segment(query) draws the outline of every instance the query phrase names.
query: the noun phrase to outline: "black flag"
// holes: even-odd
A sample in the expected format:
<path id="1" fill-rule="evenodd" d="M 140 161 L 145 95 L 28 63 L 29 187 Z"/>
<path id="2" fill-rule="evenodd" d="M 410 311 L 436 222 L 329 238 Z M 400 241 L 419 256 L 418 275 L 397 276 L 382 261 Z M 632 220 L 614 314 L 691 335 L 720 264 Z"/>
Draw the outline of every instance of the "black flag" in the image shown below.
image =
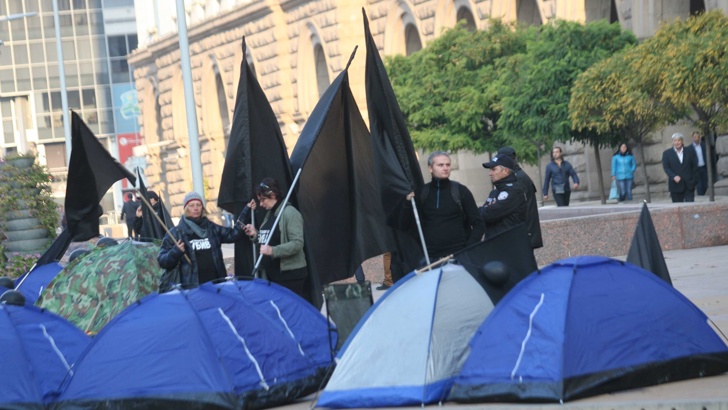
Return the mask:
<path id="1" fill-rule="evenodd" d="M 298 198 L 315 270 L 324 284 L 352 276 L 362 261 L 387 251 L 385 240 L 388 230 L 382 210 L 368 130 L 360 113 L 349 87 L 348 64 L 327 89 L 315 107 L 304 128 L 291 155 L 292 170 L 301 170 Z"/>
<path id="2" fill-rule="evenodd" d="M 527 224 L 520 224 L 513 228 L 470 246 L 456 253 L 455 257 L 458 261 L 481 285 L 490 297 L 494 304 L 498 303 L 510 290 L 526 277 L 538 269 L 531 245 Z"/>
<path id="3" fill-rule="evenodd" d="M 72 148 L 68 172 L 65 205 L 69 233 L 74 241 L 84 241 L 99 236 L 99 218 L 102 214 L 102 209 L 99 204 L 108 189 L 118 180 L 126 178 L 134 185 L 136 180 L 134 175 L 112 157 L 82 120 L 75 112 L 71 112 L 72 120 Z"/>
<path id="4" fill-rule="evenodd" d="M 242 41 L 243 54 L 232 125 L 218 196 L 218 206 L 237 217 L 248 202 L 254 198 L 257 186 L 264 177 L 272 177 L 278 181 L 284 193 L 289 189 L 293 180 L 287 152 L 278 121 L 261 87 L 246 62 L 246 45 L 244 37 Z M 235 243 L 235 276 L 250 276 L 254 265 L 251 244 L 247 239 Z M 261 221 L 265 210 L 256 209 L 256 220 Z M 291 202 L 295 205 L 297 201 L 293 197 Z"/>
<path id="5" fill-rule="evenodd" d="M 627 262 L 631 263 L 653 273 L 664 280 L 671 285 L 672 284 L 668 269 L 665 262 L 660 243 L 647 206 L 644 202 L 641 212 L 630 247 L 627 257 Z"/>
<path id="6" fill-rule="evenodd" d="M 38 260 L 29 273 L 31 273 L 36 268 L 48 264 L 48 263 L 60 261 L 71 242 L 71 237 L 69 229 L 64 229 L 54 240 L 49 247 Z"/>
<path id="7" fill-rule="evenodd" d="M 150 241 L 155 239 L 162 240 L 166 234 L 167 230 L 174 226 L 170 216 L 163 202 L 161 197 L 157 194 L 155 198 L 156 204 L 152 205 L 153 211 L 144 203 L 141 204 L 142 212 L 142 217 L 143 223 L 139 235 L 141 241 Z M 143 180 L 140 169 L 137 167 L 137 173 L 139 184 L 139 190 L 144 199 L 151 205 L 151 201 L 150 194 Z M 160 219 L 163 223 L 163 226 L 159 221 Z"/>
<path id="8" fill-rule="evenodd" d="M 386 215 L 390 215 L 399 206 L 409 192 L 420 192 L 424 182 L 414 148 L 402 113 L 370 30 L 366 13 L 362 7 L 367 53 L 365 80 L 368 112 L 373 155 L 383 209 Z M 403 274 L 415 269 L 423 253 L 417 238 L 417 231 L 407 233 L 394 232 L 394 250 L 403 267 Z"/>

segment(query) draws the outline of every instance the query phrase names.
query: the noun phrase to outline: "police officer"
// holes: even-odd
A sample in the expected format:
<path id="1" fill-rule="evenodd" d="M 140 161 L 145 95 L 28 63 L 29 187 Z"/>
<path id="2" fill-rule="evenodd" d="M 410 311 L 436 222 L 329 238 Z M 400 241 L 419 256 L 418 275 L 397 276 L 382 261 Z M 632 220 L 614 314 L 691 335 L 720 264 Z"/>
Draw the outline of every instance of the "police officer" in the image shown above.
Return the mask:
<path id="1" fill-rule="evenodd" d="M 479 208 L 480 214 L 485 223 L 485 237 L 489 238 L 525 222 L 527 213 L 526 196 L 514 173 L 515 163 L 509 155 L 499 154 L 490 161 L 482 165 L 489 170 L 489 175 L 495 187 L 490 193 L 488 198 L 483 206 Z"/>

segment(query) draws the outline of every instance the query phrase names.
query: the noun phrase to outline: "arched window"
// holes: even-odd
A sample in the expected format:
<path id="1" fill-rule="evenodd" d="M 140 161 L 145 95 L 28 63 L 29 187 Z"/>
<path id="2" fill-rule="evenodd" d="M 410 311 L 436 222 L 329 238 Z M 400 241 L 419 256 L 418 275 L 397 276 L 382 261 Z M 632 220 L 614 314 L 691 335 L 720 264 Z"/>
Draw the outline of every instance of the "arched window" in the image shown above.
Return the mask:
<path id="1" fill-rule="evenodd" d="M 536 0 L 517 0 L 517 20 L 528 25 L 532 25 L 539 26 L 543 24 L 539 9 Z"/>
<path id="2" fill-rule="evenodd" d="M 419 34 L 417 28 L 414 24 L 408 24 L 405 28 L 405 39 L 406 55 L 408 56 L 422 49 L 422 45 Z"/>
<path id="3" fill-rule="evenodd" d="M 230 119 L 227 101 L 224 88 L 221 74 L 217 70 L 215 77 L 218 107 L 219 108 L 223 132 L 224 132 L 227 140 L 229 134 L 230 124 Z"/>
<path id="4" fill-rule="evenodd" d="M 456 21 L 459 22 L 464 19 L 465 23 L 465 28 L 471 31 L 475 31 L 477 28 L 474 17 L 470 9 L 466 7 L 462 7 L 457 10 Z"/>
<path id="5" fill-rule="evenodd" d="M 616 5 L 615 0 L 611 0 L 610 11 L 610 15 L 609 22 L 612 23 L 619 22 L 619 18 Z"/>
<path id="6" fill-rule="evenodd" d="M 324 94 L 330 83 L 326 58 L 323 48 L 321 44 L 316 44 L 314 51 L 314 58 L 316 70 L 316 77 L 318 90 L 318 94 L 319 98 Z"/>
<path id="7" fill-rule="evenodd" d="M 704 0 L 690 0 L 690 15 L 695 15 L 703 13 L 706 11 L 705 4 Z"/>

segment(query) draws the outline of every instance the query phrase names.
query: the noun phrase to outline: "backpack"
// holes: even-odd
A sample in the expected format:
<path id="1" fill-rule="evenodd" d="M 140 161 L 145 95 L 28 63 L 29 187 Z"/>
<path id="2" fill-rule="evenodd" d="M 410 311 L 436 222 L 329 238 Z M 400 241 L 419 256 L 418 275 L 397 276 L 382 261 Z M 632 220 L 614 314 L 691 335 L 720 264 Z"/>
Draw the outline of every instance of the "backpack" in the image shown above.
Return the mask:
<path id="1" fill-rule="evenodd" d="M 462 204 L 459 186 L 461 185 L 456 181 L 450 180 L 451 186 L 451 193 L 454 200 L 462 212 Z M 428 197 L 429 193 L 430 184 L 424 184 L 420 194 L 420 198 L 424 201 Z"/>

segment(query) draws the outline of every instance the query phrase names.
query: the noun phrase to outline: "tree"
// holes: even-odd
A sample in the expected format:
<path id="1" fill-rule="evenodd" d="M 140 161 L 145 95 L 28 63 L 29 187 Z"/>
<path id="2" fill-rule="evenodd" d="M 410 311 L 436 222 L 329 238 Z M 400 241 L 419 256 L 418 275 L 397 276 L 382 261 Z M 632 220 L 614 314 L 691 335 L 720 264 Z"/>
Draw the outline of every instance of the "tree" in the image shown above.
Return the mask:
<path id="1" fill-rule="evenodd" d="M 598 134 L 608 136 L 605 140 L 611 141 L 613 146 L 619 144 L 621 139 L 633 140 L 640 149 L 640 160 L 646 186 L 646 200 L 651 203 L 651 198 L 647 176 L 646 164 L 643 147 L 650 133 L 674 118 L 674 109 L 662 103 L 654 96 L 651 81 L 643 82 L 633 75 L 636 66 L 640 65 L 641 52 L 635 47 L 616 54 L 609 58 L 597 63 L 579 75 L 573 87 L 569 108 L 571 121 L 575 130 L 590 129 Z"/>
<path id="2" fill-rule="evenodd" d="M 602 199 L 605 202 L 598 147 L 611 143 L 600 139 L 604 134 L 598 134 L 586 129 L 574 132 L 569 115 L 569 104 L 572 86 L 578 75 L 595 63 L 637 41 L 632 34 L 622 30 L 618 24 L 610 24 L 605 21 L 599 21 L 585 25 L 577 22 L 558 21 L 539 27 L 536 35 L 529 36 L 526 54 L 512 57 L 511 61 L 505 62 L 498 83 L 501 113 L 498 123 L 498 134 L 519 151 L 519 157 L 530 163 L 536 163 L 541 155 L 541 151 L 556 141 L 580 140 L 594 147 L 598 168 Z"/>
<path id="3" fill-rule="evenodd" d="M 683 118 L 701 130 L 707 141 L 706 145 L 707 157 L 711 158 L 715 142 L 715 130 L 728 124 L 728 47 L 728 18 L 722 11 L 716 10 L 661 26 L 653 37 L 649 38 L 641 47 L 643 62 L 637 74 L 641 79 L 654 78 L 657 84 L 656 93 L 663 102 L 674 106 Z M 708 171 L 708 190 L 710 201 L 714 201 L 713 176 L 713 161 L 707 161 Z"/>
<path id="4" fill-rule="evenodd" d="M 488 29 L 483 31 L 470 31 L 461 25 L 447 31 L 423 49 L 409 57 L 399 56 L 387 59 L 387 70 L 400 106 L 407 119 L 407 124 L 415 147 L 431 150 L 442 149 L 451 151 L 468 150 L 478 153 L 497 150 L 503 144 L 493 137 L 499 114 L 495 106 L 497 98 L 492 85 L 497 77 L 496 62 L 504 57 L 525 51 L 524 29 L 492 19 Z"/>

